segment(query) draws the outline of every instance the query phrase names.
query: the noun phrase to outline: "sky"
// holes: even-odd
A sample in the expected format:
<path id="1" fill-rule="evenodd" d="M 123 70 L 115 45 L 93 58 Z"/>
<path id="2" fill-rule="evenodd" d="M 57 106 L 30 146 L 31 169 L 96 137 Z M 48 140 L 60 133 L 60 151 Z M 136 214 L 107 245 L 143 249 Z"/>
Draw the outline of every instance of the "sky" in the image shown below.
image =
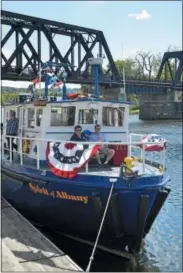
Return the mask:
<path id="1" fill-rule="evenodd" d="M 175 46 L 177 49 L 182 50 L 182 1 L 172 1 L 2 1 L 2 9 L 8 11 L 20 13 L 33 16 L 62 22 L 100 30 L 103 31 L 114 60 L 130 57 L 134 57 L 135 53 L 140 50 L 149 51 L 156 53 L 160 52 L 164 53 L 169 45 Z M 7 57 L 11 55 L 12 50 L 14 46 L 13 40 L 8 42 L 4 47 L 4 52 Z M 66 52 L 68 48 L 68 41 L 63 39 L 58 41 L 59 46 L 62 47 L 61 51 Z M 43 59 L 47 59 L 48 46 L 45 45 L 45 50 Z M 7 29 L 3 25 L 2 30 L 2 37 L 7 33 Z"/>

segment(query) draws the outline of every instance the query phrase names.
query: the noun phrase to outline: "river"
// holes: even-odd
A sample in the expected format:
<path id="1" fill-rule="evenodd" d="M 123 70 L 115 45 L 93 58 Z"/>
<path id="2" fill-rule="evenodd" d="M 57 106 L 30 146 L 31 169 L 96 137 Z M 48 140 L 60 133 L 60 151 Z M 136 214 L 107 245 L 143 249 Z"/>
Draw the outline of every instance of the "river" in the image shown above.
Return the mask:
<path id="1" fill-rule="evenodd" d="M 125 272 L 133 271 L 142 272 L 169 272 L 182 272 L 182 121 L 140 121 L 137 115 L 131 115 L 129 127 L 130 132 L 142 134 L 156 133 L 161 135 L 167 139 L 166 167 L 171 177 L 171 181 L 169 183 L 169 187 L 171 188 L 171 192 L 145 240 L 135 268 L 132 268 L 131 264 L 123 259 L 116 258 L 107 254 L 97 252 L 91 268 L 91 271 Z M 78 243 L 59 237 L 44 231 L 45 235 L 46 235 L 65 252 L 80 266 L 85 270 L 92 250 L 90 247 L 83 246 Z"/>

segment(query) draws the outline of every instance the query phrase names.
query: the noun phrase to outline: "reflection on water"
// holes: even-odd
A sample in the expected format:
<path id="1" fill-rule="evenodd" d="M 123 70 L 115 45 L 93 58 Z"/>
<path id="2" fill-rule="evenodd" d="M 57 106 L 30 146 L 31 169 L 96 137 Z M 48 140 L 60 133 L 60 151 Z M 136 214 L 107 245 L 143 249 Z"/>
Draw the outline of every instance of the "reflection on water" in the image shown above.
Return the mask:
<path id="1" fill-rule="evenodd" d="M 152 133 L 156 133 L 161 135 L 167 139 L 166 165 L 167 171 L 171 175 L 171 180 L 169 183 L 169 187 L 171 188 L 171 192 L 168 198 L 154 223 L 150 232 L 145 239 L 145 244 L 141 252 L 141 256 L 139 263 L 147 268 L 148 271 L 152 271 L 153 267 L 157 268 L 161 271 L 182 271 L 182 125 L 181 121 L 139 121 L 137 116 L 131 116 L 130 129 L 131 132 L 141 133 L 145 134 Z"/>
<path id="2" fill-rule="evenodd" d="M 136 115 L 134 116 L 130 116 L 130 127 L 129 125 L 130 132 L 146 134 L 153 133 L 159 134 L 166 138 L 168 143 L 167 147 L 166 162 L 166 166 L 171 178 L 169 185 L 171 192 L 168 198 L 154 223 L 150 232 L 146 238 L 141 251 L 135 271 L 140 271 L 144 272 L 151 271 L 182 271 L 182 126 L 181 121 L 140 121 Z M 56 237 L 52 234 L 46 233 L 46 235 L 56 243 L 64 251 L 84 269 L 86 268 L 92 249 L 89 247 L 84 247 L 78 243 L 74 243 L 65 239 Z M 124 271 L 129 272 L 133 270 L 132 265 L 123 260 L 112 256 L 97 252 L 92 268 L 92 271 Z"/>

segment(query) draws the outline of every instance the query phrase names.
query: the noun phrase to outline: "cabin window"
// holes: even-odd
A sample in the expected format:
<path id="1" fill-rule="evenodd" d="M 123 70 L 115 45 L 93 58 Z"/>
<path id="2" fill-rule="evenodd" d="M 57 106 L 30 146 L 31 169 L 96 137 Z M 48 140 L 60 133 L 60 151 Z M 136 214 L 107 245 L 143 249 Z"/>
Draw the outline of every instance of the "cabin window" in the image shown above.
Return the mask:
<path id="1" fill-rule="evenodd" d="M 75 107 L 71 106 L 72 107 L 51 107 L 51 126 L 73 126 L 75 121 Z"/>
<path id="2" fill-rule="evenodd" d="M 124 107 L 115 108 L 111 107 L 103 107 L 103 114 L 102 112 L 103 120 L 103 126 L 113 126 L 117 127 L 119 126 L 123 126 L 124 119 L 124 115 L 125 109 Z"/>
<path id="3" fill-rule="evenodd" d="M 35 109 L 31 108 L 28 108 L 28 128 L 35 128 Z"/>
<path id="4" fill-rule="evenodd" d="M 81 109 L 79 110 L 78 119 L 78 124 L 96 124 L 98 119 L 98 110 L 92 109 Z"/>
<path id="5" fill-rule="evenodd" d="M 37 109 L 36 114 L 36 126 L 39 127 L 40 127 L 42 118 L 43 110 L 44 109 Z"/>

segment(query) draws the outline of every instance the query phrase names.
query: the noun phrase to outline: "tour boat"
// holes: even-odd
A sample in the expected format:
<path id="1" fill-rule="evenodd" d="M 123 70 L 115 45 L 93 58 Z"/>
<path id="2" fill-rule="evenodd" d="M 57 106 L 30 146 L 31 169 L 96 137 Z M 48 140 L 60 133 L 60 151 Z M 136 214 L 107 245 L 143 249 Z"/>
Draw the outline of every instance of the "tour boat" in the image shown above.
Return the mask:
<path id="1" fill-rule="evenodd" d="M 165 167 L 166 140 L 162 136 L 129 134 L 128 126 L 130 102 L 106 100 L 99 95 L 97 76 L 95 73 L 95 95 L 84 94 L 84 96 L 78 95 L 68 96 L 64 94 L 62 99 L 46 97 L 35 97 L 28 93 L 19 94 L 16 103 L 4 106 L 4 127 L 12 112 L 13 110 L 19 120 L 19 134 L 13 138 L 18 146 L 18 151 L 13 151 L 14 157 L 10 152 L 10 159 L 7 159 L 6 129 L 3 130 L 2 141 L 2 195 L 11 203 L 23 213 L 36 225 L 51 229 L 53 231 L 88 244 L 94 245 L 100 226 L 102 221 L 102 228 L 97 246 L 107 252 L 119 254 L 123 256 L 140 251 L 142 241 L 150 229 L 170 191 L 167 184 L 170 179 Z M 86 137 L 93 132 L 95 124 L 100 124 L 102 132 L 108 141 L 104 144 L 114 149 L 116 153 L 108 165 L 98 165 L 95 154 L 104 143 L 88 141 L 75 143 L 69 140 L 74 132 L 74 127 L 79 124 L 82 128 L 82 132 Z M 156 137 L 155 143 L 152 137 Z M 105 156 L 101 154 L 101 158 Z"/>

